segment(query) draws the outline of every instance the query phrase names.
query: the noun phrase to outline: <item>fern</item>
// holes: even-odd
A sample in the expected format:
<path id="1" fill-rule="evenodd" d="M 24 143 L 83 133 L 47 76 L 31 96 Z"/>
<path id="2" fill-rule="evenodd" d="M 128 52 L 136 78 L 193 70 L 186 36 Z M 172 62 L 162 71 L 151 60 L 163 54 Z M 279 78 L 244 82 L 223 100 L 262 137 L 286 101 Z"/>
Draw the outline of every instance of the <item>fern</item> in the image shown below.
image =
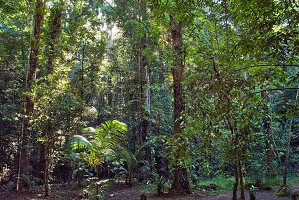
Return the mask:
<path id="1" fill-rule="evenodd" d="M 127 130 L 127 126 L 123 123 L 116 120 L 108 121 L 102 124 L 100 128 L 94 128 L 90 127 L 86 128 L 81 131 L 85 133 L 96 132 L 92 136 L 90 140 L 89 140 L 83 136 L 77 135 L 73 136 L 70 140 L 66 146 L 73 151 L 79 151 L 83 150 L 88 152 L 83 159 L 89 163 L 95 168 L 100 165 L 104 162 L 103 157 L 114 152 L 117 148 L 124 138 L 124 134 Z"/>

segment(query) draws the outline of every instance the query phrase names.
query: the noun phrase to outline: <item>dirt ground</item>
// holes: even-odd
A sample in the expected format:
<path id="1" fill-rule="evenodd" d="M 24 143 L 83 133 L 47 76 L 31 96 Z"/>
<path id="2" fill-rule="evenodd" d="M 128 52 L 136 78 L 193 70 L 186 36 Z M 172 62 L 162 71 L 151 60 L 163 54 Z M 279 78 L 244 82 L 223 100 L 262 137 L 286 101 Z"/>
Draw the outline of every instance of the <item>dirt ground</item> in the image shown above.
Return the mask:
<path id="1" fill-rule="evenodd" d="M 57 185 L 51 187 L 51 195 L 48 197 L 44 197 L 42 188 L 36 188 L 31 190 L 31 192 L 21 191 L 10 191 L 0 190 L 0 200 L 63 200 L 81 200 L 88 199 L 81 197 L 79 189 L 74 189 L 69 186 L 65 185 Z M 141 190 L 133 186 L 129 186 L 122 184 L 116 184 L 107 189 L 107 194 L 105 200 L 139 200 L 140 198 Z M 198 200 L 228 200 L 232 199 L 232 191 L 216 195 L 198 194 L 194 193 L 190 195 L 184 196 L 170 196 L 167 194 L 158 197 L 152 193 L 147 193 L 146 195 L 148 200 Z M 290 200 L 291 198 L 284 197 L 280 197 L 276 196 L 274 191 L 258 191 L 256 195 L 256 200 Z M 292 186 L 293 191 L 299 191 L 299 180 Z M 249 194 L 246 190 L 246 199 L 249 200 Z"/>
<path id="2" fill-rule="evenodd" d="M 232 191 L 217 195 L 210 195 L 194 194 L 183 196 L 170 196 L 165 194 L 165 195 L 161 197 L 157 197 L 156 195 L 149 193 L 146 194 L 148 200 L 202 200 L 231 200 L 232 198 Z M 111 187 L 105 199 L 106 200 L 136 200 L 140 199 L 140 197 L 141 191 L 134 187 L 121 187 L 120 185 Z M 256 195 L 256 199 L 259 200 L 288 200 L 291 198 L 283 197 L 279 197 L 274 194 L 274 191 L 259 191 Z M 249 194 L 247 190 L 246 192 L 246 199 L 250 200 L 249 199 Z M 299 181 L 298 184 L 299 186 Z"/>

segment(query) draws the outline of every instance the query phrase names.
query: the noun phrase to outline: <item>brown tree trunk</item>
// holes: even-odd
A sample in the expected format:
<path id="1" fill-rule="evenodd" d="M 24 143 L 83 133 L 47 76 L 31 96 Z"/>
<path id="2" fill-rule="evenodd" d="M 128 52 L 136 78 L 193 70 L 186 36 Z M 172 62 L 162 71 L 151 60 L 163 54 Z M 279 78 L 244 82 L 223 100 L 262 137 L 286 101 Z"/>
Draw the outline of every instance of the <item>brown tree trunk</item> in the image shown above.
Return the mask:
<path id="1" fill-rule="evenodd" d="M 187 169 L 185 168 L 177 167 L 177 169 L 175 171 L 174 177 L 174 181 L 172 185 L 172 190 L 173 190 L 175 194 L 180 194 L 189 193 L 190 187 L 187 175 Z"/>
<path id="2" fill-rule="evenodd" d="M 54 61 L 56 56 L 55 51 L 56 43 L 58 38 L 61 31 L 61 25 L 63 1 L 62 4 L 60 4 L 58 8 L 54 7 L 52 8 L 50 17 L 52 18 L 49 27 L 51 27 L 50 34 L 50 41 L 49 45 L 48 64 L 47 75 L 52 75 L 54 71 Z M 50 155 L 52 151 L 51 147 L 55 148 L 53 147 L 55 146 L 48 143 L 52 141 L 47 141 L 44 145 L 44 143 L 41 144 L 40 155 L 40 161 L 39 163 L 40 169 L 44 169 L 44 178 L 45 196 L 49 196 L 49 169 L 51 161 L 51 155 Z M 52 133 L 52 131 L 51 124 L 48 124 L 48 128 L 47 133 L 48 135 Z M 42 138 L 46 136 L 44 132 L 42 136 Z"/>
<path id="3" fill-rule="evenodd" d="M 239 168 L 238 166 L 239 164 L 239 158 L 237 158 L 239 157 L 235 158 L 234 165 L 234 169 L 235 181 L 233 191 L 233 195 L 232 199 L 235 200 L 237 200 L 237 193 L 239 181 L 239 170 L 238 172 Z M 228 115 L 226 119 L 227 123 L 227 125 L 229 128 L 231 132 L 232 136 L 234 135 L 234 130 L 231 123 L 229 119 L 229 115 Z M 236 134 L 234 139 L 233 137 L 232 141 L 233 145 L 235 145 L 235 147 L 238 143 L 238 134 Z M 230 101 L 229 98 L 228 101 Z M 229 114 L 229 112 L 227 113 Z"/>
<path id="4" fill-rule="evenodd" d="M 108 75 L 108 81 L 107 79 L 108 85 L 108 106 L 111 107 L 112 105 L 113 100 L 112 87 L 112 79 L 110 75 Z"/>
<path id="5" fill-rule="evenodd" d="M 30 66 L 27 85 L 27 89 L 30 93 L 32 91 L 32 87 L 36 80 L 36 74 L 38 66 L 38 60 L 40 40 L 40 35 L 41 25 L 43 17 L 43 0 L 36 0 L 35 16 L 34 21 L 34 37 L 31 45 L 30 62 Z M 24 132 L 23 137 L 21 143 L 20 166 L 20 174 L 28 175 L 28 156 L 27 147 L 31 130 L 31 124 L 29 123 L 32 117 L 34 109 L 33 95 L 29 94 L 26 97 L 26 120 L 24 120 Z"/>
<path id="6" fill-rule="evenodd" d="M 290 150 L 290 146 L 292 131 L 293 118 L 291 118 L 290 121 L 289 126 L 287 130 L 288 135 L 287 150 L 286 155 L 285 164 L 283 172 L 283 186 L 286 187 L 287 185 L 287 172 L 289 161 Z M 297 102 L 298 94 L 299 90 L 297 89 L 295 101 L 295 107 L 297 107 Z"/>
<path id="7" fill-rule="evenodd" d="M 183 108 L 183 103 L 182 84 L 184 68 L 183 59 L 183 49 L 182 28 L 182 24 L 175 19 L 175 14 L 170 14 L 170 25 L 172 29 L 171 33 L 172 39 L 173 63 L 172 73 L 173 77 L 173 83 L 174 111 L 174 133 L 181 133 L 181 125 L 182 120 L 180 119 Z M 187 176 L 187 169 L 177 166 L 177 169 L 175 170 L 174 179 L 172 186 L 173 192 L 181 194 L 190 190 L 189 182 Z"/>
<path id="8" fill-rule="evenodd" d="M 239 172 L 240 186 L 240 191 L 241 195 L 240 196 L 240 200 L 245 200 L 245 194 L 244 187 L 243 178 L 242 165 L 240 161 L 239 162 Z"/>
<path id="9" fill-rule="evenodd" d="M 273 162 L 273 151 L 271 145 L 271 143 L 266 138 L 265 142 L 266 148 L 266 155 L 267 171 L 266 176 L 269 177 L 274 178 L 276 175 L 274 171 Z M 266 118 L 263 125 L 264 127 L 264 132 L 266 136 L 270 136 L 270 123 L 268 122 L 268 118 Z M 265 102 L 265 104 L 269 103 L 269 96 L 268 96 L 266 91 L 264 91 L 260 93 Z M 266 104 L 263 109 L 267 112 L 268 110 Z"/>
<path id="10" fill-rule="evenodd" d="M 147 63 L 146 61 L 146 57 L 142 55 L 141 57 L 140 76 L 140 97 L 141 101 L 140 106 L 141 119 L 142 119 L 141 125 L 141 129 L 142 143 L 144 144 L 148 141 L 150 128 L 149 125 L 148 117 L 149 117 L 147 109 L 146 111 L 147 103 L 147 91 L 148 81 L 146 75 L 147 75 L 146 70 Z M 145 153 L 146 151 L 145 160 L 147 160 L 150 166 L 151 162 L 151 153 L 150 146 L 149 144 L 145 146 Z M 146 48 L 146 45 L 144 45 L 143 48 Z"/>
<path id="11" fill-rule="evenodd" d="M 45 192 L 45 196 L 49 196 L 49 171 L 50 163 L 48 159 L 46 157 L 46 160 L 44 168 L 44 184 Z"/>
<path id="12" fill-rule="evenodd" d="M 142 51 L 147 48 L 148 42 L 148 35 L 144 34 L 142 39 L 140 41 L 139 45 L 140 51 L 138 54 L 139 75 L 140 87 L 140 104 L 141 124 L 140 128 L 141 134 L 141 144 L 146 144 L 149 140 L 150 124 L 148 120 L 149 115 L 147 110 L 145 109 L 147 108 L 149 109 L 148 103 L 150 103 L 147 101 L 148 97 L 147 94 L 149 81 L 147 75 L 148 75 L 146 67 L 147 69 L 148 64 L 146 56 L 142 54 Z M 140 12 L 143 13 L 143 17 L 142 15 L 143 20 L 147 19 L 147 6 L 145 1 L 141 0 L 139 0 Z M 151 167 L 151 149 L 150 144 L 149 144 L 145 146 L 145 157 L 144 159 L 148 161 L 149 166 Z M 140 21 L 141 23 L 141 19 L 137 19 Z"/>
<path id="13" fill-rule="evenodd" d="M 61 31 L 62 22 L 60 21 L 62 20 L 63 2 L 60 2 L 62 3 L 58 5 L 59 7 L 57 8 L 55 7 L 51 9 L 51 13 L 50 18 L 52 18 L 50 22 L 49 27 L 51 28 L 50 33 L 49 53 L 48 58 L 48 67 L 47 74 L 52 74 L 54 70 L 54 60 L 56 56 L 55 49 L 57 41 L 58 38 Z"/>
<path id="14" fill-rule="evenodd" d="M 231 199 L 236 200 L 237 200 L 237 193 L 239 180 L 238 165 L 237 161 L 235 161 L 234 167 L 235 181 L 233 191 L 233 198 Z"/>
<path id="15" fill-rule="evenodd" d="M 266 139 L 265 141 L 266 151 L 266 157 L 267 167 L 267 171 L 266 176 L 271 178 L 275 178 L 276 176 L 275 171 L 274 173 L 273 160 L 273 150 L 270 142 Z"/>
<path id="16" fill-rule="evenodd" d="M 287 150 L 286 155 L 285 164 L 283 172 L 283 186 L 286 187 L 287 185 L 287 172 L 289 160 L 290 148 L 291 132 L 293 118 L 292 120 L 291 118 L 290 122 L 289 127 L 287 131 L 288 135 L 287 146 Z"/>

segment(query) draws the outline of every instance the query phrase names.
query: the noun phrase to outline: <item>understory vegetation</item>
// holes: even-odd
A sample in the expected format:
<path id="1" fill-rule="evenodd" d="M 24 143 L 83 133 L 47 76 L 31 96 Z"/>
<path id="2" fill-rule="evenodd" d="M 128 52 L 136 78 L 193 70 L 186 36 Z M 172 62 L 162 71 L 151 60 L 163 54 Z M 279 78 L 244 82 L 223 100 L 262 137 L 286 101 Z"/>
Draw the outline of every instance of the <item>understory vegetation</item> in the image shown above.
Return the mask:
<path id="1" fill-rule="evenodd" d="M 229 192 L 233 200 L 244 200 L 248 193 L 251 200 L 261 191 L 270 191 L 276 195 L 297 199 L 299 192 L 299 148 L 298 107 L 299 85 L 298 77 L 299 5 L 297 1 L 259 0 L 92 0 L 0 0 L 0 197 L 10 191 L 25 191 L 28 195 L 40 190 L 46 198 L 63 199 L 65 194 L 76 194 L 64 198 L 109 199 L 109 192 L 125 187 L 137 188 L 141 199 L 146 199 L 154 194 L 159 197 L 170 197 L 184 195 L 196 199 L 195 195 L 216 195 Z"/>

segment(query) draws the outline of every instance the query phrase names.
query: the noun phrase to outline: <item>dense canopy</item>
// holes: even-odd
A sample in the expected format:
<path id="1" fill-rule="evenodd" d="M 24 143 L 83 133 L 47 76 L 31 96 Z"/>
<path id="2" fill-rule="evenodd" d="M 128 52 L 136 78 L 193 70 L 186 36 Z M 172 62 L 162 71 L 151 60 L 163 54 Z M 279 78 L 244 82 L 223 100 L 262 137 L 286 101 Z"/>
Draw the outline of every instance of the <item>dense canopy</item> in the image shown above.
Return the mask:
<path id="1" fill-rule="evenodd" d="M 26 190 L 29 195 L 31 190 L 41 191 L 47 196 L 59 195 L 53 187 L 65 184 L 76 185 L 77 196 L 70 198 L 113 199 L 111 193 L 119 183 L 122 187 L 137 186 L 141 200 L 156 192 L 158 196 L 187 195 L 186 199 L 197 199 L 199 195 L 230 191 L 226 198 L 235 200 L 249 198 L 244 194 L 249 191 L 250 199 L 267 187 L 278 195 L 298 197 L 299 147 L 298 108 L 299 82 L 298 77 L 299 57 L 298 53 L 299 39 L 299 5 L 297 1 L 259 0 L 32 0 L 0 0 L 0 190 L 0 195 L 16 198 L 2 191 Z M 127 196 L 128 200 L 140 197 Z"/>

